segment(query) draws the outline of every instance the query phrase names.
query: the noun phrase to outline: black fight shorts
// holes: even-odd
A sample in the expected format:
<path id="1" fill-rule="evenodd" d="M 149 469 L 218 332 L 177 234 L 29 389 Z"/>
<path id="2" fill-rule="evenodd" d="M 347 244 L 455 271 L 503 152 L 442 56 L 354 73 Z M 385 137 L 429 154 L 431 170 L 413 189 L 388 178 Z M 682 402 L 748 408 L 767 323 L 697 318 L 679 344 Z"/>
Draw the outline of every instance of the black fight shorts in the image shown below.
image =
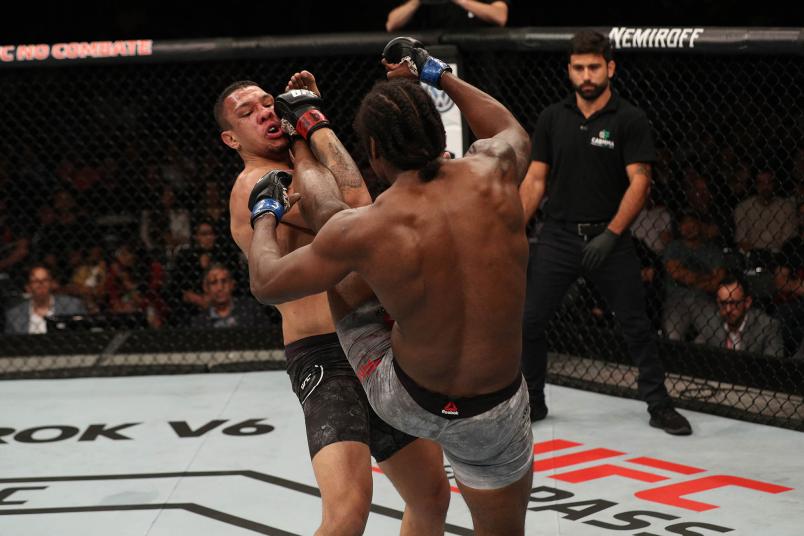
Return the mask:
<path id="1" fill-rule="evenodd" d="M 308 444 L 311 460 L 324 446 L 343 441 L 357 441 L 368 445 L 371 453 L 377 462 L 382 462 L 416 439 L 390 426 L 380 419 L 369 405 L 365 392 L 344 354 L 336 334 L 332 333 L 304 338 L 285 346 L 287 369 L 293 390 L 302 405 L 306 427 Z"/>

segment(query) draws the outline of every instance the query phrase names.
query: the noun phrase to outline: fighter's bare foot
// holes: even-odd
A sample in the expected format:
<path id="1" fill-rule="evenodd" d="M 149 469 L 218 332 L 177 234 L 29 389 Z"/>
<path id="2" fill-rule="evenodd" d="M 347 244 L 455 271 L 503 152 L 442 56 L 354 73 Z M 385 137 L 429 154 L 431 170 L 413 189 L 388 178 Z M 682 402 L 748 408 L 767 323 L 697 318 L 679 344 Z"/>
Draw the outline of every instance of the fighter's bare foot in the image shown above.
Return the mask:
<path id="1" fill-rule="evenodd" d="M 316 82 L 314 75 L 308 71 L 304 70 L 292 75 L 284 91 L 289 91 L 293 89 L 305 89 L 313 92 L 320 97 L 321 94 Z"/>

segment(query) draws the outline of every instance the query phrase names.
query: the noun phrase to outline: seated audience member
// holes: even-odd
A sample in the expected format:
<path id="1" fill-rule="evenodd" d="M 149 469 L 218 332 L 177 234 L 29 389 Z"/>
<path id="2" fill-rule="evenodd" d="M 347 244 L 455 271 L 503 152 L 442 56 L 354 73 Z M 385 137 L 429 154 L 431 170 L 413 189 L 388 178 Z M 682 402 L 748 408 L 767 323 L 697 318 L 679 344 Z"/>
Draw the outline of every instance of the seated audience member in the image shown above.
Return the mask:
<path id="1" fill-rule="evenodd" d="M 389 32 L 393 32 L 402 28 L 421 31 L 451 29 L 467 29 L 498 26 L 503 28 L 508 22 L 509 0 L 406 0 L 390 11 L 388 15 L 385 28 Z"/>
<path id="2" fill-rule="evenodd" d="M 106 288 L 107 265 L 102 246 L 96 245 L 90 247 L 85 255 L 83 249 L 73 253 L 79 257 L 73 267 L 68 283 L 64 288 L 64 292 L 82 299 L 88 311 L 93 314 L 100 312 L 100 306 L 106 302 L 105 292 Z"/>
<path id="3" fill-rule="evenodd" d="M 689 179 L 687 184 L 686 195 L 687 207 L 683 210 L 693 212 L 700 222 L 702 236 L 704 240 L 720 246 L 730 243 L 733 234 L 732 213 L 732 207 L 725 207 L 722 199 L 716 199 L 711 190 L 708 179 L 700 175 Z"/>
<path id="4" fill-rule="evenodd" d="M 251 296 L 245 297 L 233 297 L 235 285 L 232 275 L 228 268 L 221 264 L 216 263 L 209 266 L 204 274 L 203 285 L 205 299 L 209 305 L 208 309 L 195 316 L 192 321 L 192 327 L 197 328 L 261 327 L 266 325 L 267 317 L 262 308 Z"/>
<path id="5" fill-rule="evenodd" d="M 108 301 L 107 309 L 109 313 L 120 314 L 143 313 L 150 328 L 158 328 L 163 325 L 166 308 L 162 301 L 160 292 L 165 278 L 165 274 L 161 264 L 157 261 L 146 256 L 138 256 L 138 252 L 132 244 L 123 244 L 116 248 L 113 258 L 108 270 L 105 287 L 105 291 Z"/>
<path id="6" fill-rule="evenodd" d="M 782 332 L 785 343 L 785 349 L 790 354 L 795 352 L 804 334 L 804 201 L 798 205 L 798 234 L 784 243 L 780 253 L 776 257 L 776 265 L 774 283 L 776 294 L 774 298 L 777 318 L 782 322 Z"/>
<path id="7" fill-rule="evenodd" d="M 167 296 L 171 306 L 171 320 L 173 324 L 179 326 L 186 325 L 188 321 L 200 311 L 206 311 L 209 305 L 202 287 L 204 273 L 208 267 L 214 263 L 221 263 L 226 265 L 227 258 L 223 247 L 217 237 L 213 226 L 211 222 L 203 220 L 196 225 L 192 245 L 179 249 L 176 255 L 175 262 L 169 274 Z"/>
<path id="8" fill-rule="evenodd" d="M 776 180 L 772 171 L 766 169 L 758 173 L 756 177 L 756 194 L 737 205 L 734 211 L 735 235 L 735 241 L 743 252 L 748 252 L 759 250 L 778 252 L 786 241 L 797 234 L 797 219 L 795 213 L 795 206 L 790 200 L 775 196 Z"/>
<path id="9" fill-rule="evenodd" d="M 145 299 L 141 291 L 141 284 L 139 280 L 137 266 L 138 259 L 132 247 L 126 243 L 116 248 L 107 275 L 105 285 L 105 293 L 108 298 L 108 311 L 115 314 L 141 312 L 145 310 Z"/>
<path id="10" fill-rule="evenodd" d="M 664 204 L 657 202 L 655 194 L 651 193 L 648 198 L 644 208 L 637 216 L 631 226 L 632 233 L 634 237 L 650 249 L 655 255 L 661 255 L 666 247 L 673 238 L 672 227 L 672 216 L 670 212 Z"/>
<path id="11" fill-rule="evenodd" d="M 54 212 L 52 221 L 47 225 L 42 227 L 32 249 L 34 260 L 52 265 L 51 276 L 60 283 L 66 283 L 69 276 L 68 260 L 70 252 L 85 247 L 87 243 L 91 243 L 97 234 L 95 224 L 86 214 L 84 207 L 79 206 L 70 190 L 59 190 L 53 193 L 51 203 Z"/>
<path id="12" fill-rule="evenodd" d="M 718 319 L 708 322 L 695 340 L 696 343 L 734 350 L 782 357 L 784 352 L 779 322 L 758 309 L 752 307 L 752 297 L 748 294 L 746 286 L 739 278 L 728 276 L 721 281 L 717 290 L 716 297 L 718 308 Z"/>
<path id="13" fill-rule="evenodd" d="M 733 168 L 729 174 L 724 177 L 726 183 L 726 187 L 723 198 L 726 202 L 727 206 L 735 207 L 749 197 L 752 184 L 752 176 L 750 167 L 746 164 L 740 163 Z"/>
<path id="14" fill-rule="evenodd" d="M 140 229 L 140 239 L 150 253 L 159 249 L 159 257 L 170 263 L 174 257 L 177 248 L 190 244 L 191 226 L 191 219 L 189 210 L 176 206 L 176 195 L 171 185 L 163 185 L 160 197 L 160 206 L 142 211 Z"/>
<path id="15" fill-rule="evenodd" d="M 35 265 L 30 269 L 25 289 L 29 297 L 5 311 L 5 332 L 11 334 L 43 334 L 47 332 L 46 317 L 57 315 L 86 314 L 86 310 L 80 300 L 76 298 L 59 294 L 54 294 L 56 284 L 48 268 L 42 265 Z"/>
<path id="16" fill-rule="evenodd" d="M 24 277 L 24 264 L 29 255 L 31 242 L 30 233 L 19 223 L 21 219 L 20 214 L 10 206 L 14 201 L 7 198 L 0 192 L 0 280 L 16 283 L 15 287 L 21 283 Z"/>
<path id="17" fill-rule="evenodd" d="M 663 314 L 662 327 L 666 337 L 672 340 L 683 340 L 687 337 L 690 326 L 694 327 L 698 333 L 702 331 L 706 322 L 715 315 L 715 307 L 711 296 L 715 292 L 719 283 L 726 274 L 723 255 L 719 248 L 704 239 L 701 229 L 701 224 L 695 213 L 686 213 L 680 217 L 679 226 L 680 238 L 672 241 L 664 251 L 663 258 L 665 269 L 665 283 L 666 295 Z"/>

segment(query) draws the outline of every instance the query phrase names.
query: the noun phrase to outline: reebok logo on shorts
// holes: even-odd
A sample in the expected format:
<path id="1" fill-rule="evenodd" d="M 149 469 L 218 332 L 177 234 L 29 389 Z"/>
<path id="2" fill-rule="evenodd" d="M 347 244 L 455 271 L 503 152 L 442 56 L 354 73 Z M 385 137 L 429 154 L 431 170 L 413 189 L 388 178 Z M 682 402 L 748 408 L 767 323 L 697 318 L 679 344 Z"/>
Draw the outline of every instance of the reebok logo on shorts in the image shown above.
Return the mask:
<path id="1" fill-rule="evenodd" d="M 381 362 L 382 361 L 382 357 L 373 360 L 369 360 L 362 366 L 361 366 L 357 372 L 358 379 L 362 381 L 367 377 L 374 372 Z"/>
<path id="2" fill-rule="evenodd" d="M 459 414 L 458 407 L 454 402 L 450 401 L 444 407 L 441 411 L 442 414 L 453 416 L 458 416 Z"/>

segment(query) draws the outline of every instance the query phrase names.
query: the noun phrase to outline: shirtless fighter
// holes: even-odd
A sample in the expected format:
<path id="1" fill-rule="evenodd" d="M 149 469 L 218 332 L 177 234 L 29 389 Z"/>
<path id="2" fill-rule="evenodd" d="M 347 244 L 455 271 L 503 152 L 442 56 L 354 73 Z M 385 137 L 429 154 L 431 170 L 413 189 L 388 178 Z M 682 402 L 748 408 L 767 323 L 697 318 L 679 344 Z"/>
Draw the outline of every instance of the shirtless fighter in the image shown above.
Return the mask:
<path id="1" fill-rule="evenodd" d="M 452 75 L 447 65 L 431 56 L 414 39 L 397 37 L 388 44 L 384 53 L 390 81 L 378 83 L 361 104 L 354 124 L 369 154 L 373 171 L 393 184 L 371 205 L 353 209 L 338 199 L 341 194 L 327 166 L 318 164 L 306 143 L 321 152 L 323 138 L 333 136 L 316 95 L 299 89 L 278 96 L 277 109 L 295 136 L 292 148 L 296 161 L 296 182 L 305 192 L 311 184 L 325 222 L 311 243 L 284 255 L 281 243 L 282 215 L 287 207 L 279 181 L 255 187 L 252 208 L 254 231 L 249 257 L 251 291 L 262 303 L 287 303 L 349 281 L 359 274 L 378 297 L 347 310 L 348 298 L 332 305 L 338 337 L 376 412 L 389 424 L 414 436 L 430 438 L 442 445 L 473 518 L 476 535 L 522 535 L 532 476 L 532 441 L 527 390 L 520 371 L 521 328 L 528 249 L 517 188 L 529 164 L 529 137 L 510 112 L 492 97 Z M 432 101 L 414 78 L 443 88 L 461 110 L 478 140 L 461 160 L 442 160 L 446 132 Z M 396 321 L 390 329 L 385 309 Z"/>
<path id="2" fill-rule="evenodd" d="M 371 453 L 406 501 L 401 534 L 443 534 L 450 492 L 440 448 L 429 441 L 419 440 L 392 428 L 378 418 L 367 402 L 365 395 L 338 342 L 326 295 L 327 286 L 316 293 L 277 306 L 282 316 L 287 369 L 293 389 L 302 404 L 312 465 L 322 498 L 322 521 L 316 535 L 362 535 L 367 521 L 372 496 Z M 214 115 L 221 129 L 221 138 L 226 145 L 238 152 L 245 166 L 233 185 L 230 197 L 231 236 L 243 252 L 248 256 L 253 234 L 248 206 L 249 194 L 256 183 L 270 170 L 291 168 L 288 137 L 279 129 L 280 121 L 274 110 L 274 98 L 253 81 L 238 81 L 220 92 L 214 107 Z M 314 236 L 296 208 L 287 213 L 276 232 L 276 241 L 284 255 L 311 242 Z M 351 205 L 360 206 L 371 202 L 364 183 L 354 181 L 343 185 L 342 196 Z M 318 90 L 311 74 L 305 71 L 294 75 L 289 86 Z M 409 460 L 416 460 L 417 465 L 412 472 Z"/>

